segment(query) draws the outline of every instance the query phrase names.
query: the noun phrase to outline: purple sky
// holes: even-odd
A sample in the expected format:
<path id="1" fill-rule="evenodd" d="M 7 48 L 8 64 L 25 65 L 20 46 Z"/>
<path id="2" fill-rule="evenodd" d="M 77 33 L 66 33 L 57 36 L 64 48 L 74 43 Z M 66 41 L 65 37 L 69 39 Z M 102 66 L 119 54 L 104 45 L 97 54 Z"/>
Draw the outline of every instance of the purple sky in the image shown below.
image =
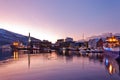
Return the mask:
<path id="1" fill-rule="evenodd" d="M 42 40 L 45 39 L 47 39 L 54 42 L 56 39 L 61 38 L 72 37 L 75 39 L 73 40 L 78 40 L 82 38 L 83 33 L 84 33 L 86 38 L 87 37 L 94 35 L 98 35 L 102 33 L 110 32 L 115 33 L 119 33 L 120 27 L 120 0 L 0 0 L 0 28 L 2 28 L 19 33 L 26 35 L 28 35 L 29 32 L 31 32 L 31 35 Z"/>

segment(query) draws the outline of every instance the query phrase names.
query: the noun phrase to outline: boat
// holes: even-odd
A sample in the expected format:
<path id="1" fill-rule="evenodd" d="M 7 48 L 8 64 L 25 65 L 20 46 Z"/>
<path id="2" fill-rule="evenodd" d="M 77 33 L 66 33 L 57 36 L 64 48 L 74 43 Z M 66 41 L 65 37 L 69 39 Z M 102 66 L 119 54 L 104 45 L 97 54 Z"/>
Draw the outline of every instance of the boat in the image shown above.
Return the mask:
<path id="1" fill-rule="evenodd" d="M 120 58 L 120 43 L 118 39 L 114 36 L 110 37 L 108 37 L 103 45 L 104 53 L 106 55 L 111 57 L 115 59 Z"/>

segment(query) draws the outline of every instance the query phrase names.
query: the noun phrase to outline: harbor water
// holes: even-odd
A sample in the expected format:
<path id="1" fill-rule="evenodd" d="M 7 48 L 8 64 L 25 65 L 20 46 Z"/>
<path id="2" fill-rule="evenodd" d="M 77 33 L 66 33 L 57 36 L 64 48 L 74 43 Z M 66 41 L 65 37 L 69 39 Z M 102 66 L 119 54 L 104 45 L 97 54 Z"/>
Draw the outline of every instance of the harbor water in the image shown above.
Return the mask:
<path id="1" fill-rule="evenodd" d="M 54 52 L 56 51 L 49 53 L 39 53 L 29 54 L 29 52 L 27 51 L 14 51 L 16 52 L 12 52 L 12 56 L 7 58 L 1 59 L 0 62 L 0 80 L 120 80 L 120 64 L 115 60 L 111 58 L 104 56 L 104 54 L 102 53 L 94 53 L 82 54 L 77 51 L 70 51 L 66 53 L 62 52 L 64 53 Z"/>

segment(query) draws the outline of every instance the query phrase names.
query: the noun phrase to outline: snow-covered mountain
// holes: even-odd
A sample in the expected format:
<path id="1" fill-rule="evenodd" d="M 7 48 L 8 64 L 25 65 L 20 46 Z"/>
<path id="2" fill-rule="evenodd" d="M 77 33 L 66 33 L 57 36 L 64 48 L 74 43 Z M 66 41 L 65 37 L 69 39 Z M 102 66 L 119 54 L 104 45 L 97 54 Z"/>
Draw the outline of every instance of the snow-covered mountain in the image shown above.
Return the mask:
<path id="1" fill-rule="evenodd" d="M 120 33 L 115 33 L 114 35 L 116 36 L 120 36 Z"/>
<path id="2" fill-rule="evenodd" d="M 15 41 L 19 41 L 23 43 L 23 44 L 27 44 L 28 40 L 28 37 L 23 35 L 12 32 L 4 29 L 0 29 L 0 46 L 3 45 L 10 44 Z M 32 37 L 32 40 L 39 40 L 37 39 L 36 39 Z"/>
<path id="3" fill-rule="evenodd" d="M 113 33 L 115 34 L 109 33 L 103 33 L 100 35 L 93 36 L 86 38 L 89 40 L 90 39 L 101 38 L 105 39 L 103 38 L 114 36 L 120 36 L 120 33 Z"/>

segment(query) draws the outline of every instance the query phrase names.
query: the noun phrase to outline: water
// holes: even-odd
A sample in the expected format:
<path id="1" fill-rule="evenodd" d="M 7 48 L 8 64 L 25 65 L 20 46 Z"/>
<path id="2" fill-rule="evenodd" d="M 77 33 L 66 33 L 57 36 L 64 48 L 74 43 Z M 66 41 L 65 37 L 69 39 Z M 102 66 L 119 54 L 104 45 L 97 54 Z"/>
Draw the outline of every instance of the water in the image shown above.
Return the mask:
<path id="1" fill-rule="evenodd" d="M 18 51 L 20 52 L 14 52 L 12 57 L 7 59 L 3 60 L 0 61 L 0 80 L 120 80 L 120 69 L 118 64 L 116 61 L 109 58 L 104 57 L 103 54 L 97 53 L 92 53 L 85 55 L 80 54 L 79 52 L 61 53 L 54 52 L 50 53 L 31 54 L 23 54 L 29 52 Z"/>

